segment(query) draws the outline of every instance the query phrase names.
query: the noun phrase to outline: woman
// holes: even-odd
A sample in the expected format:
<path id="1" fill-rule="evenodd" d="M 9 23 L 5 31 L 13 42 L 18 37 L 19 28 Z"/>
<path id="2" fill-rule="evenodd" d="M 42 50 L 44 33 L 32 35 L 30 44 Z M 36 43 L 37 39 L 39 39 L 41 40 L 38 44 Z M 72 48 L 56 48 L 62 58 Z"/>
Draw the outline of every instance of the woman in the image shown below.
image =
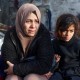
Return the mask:
<path id="1" fill-rule="evenodd" d="M 48 31 L 44 26 L 45 25 L 41 24 L 41 15 L 40 11 L 35 5 L 28 3 L 24 4 L 19 8 L 19 9 L 16 16 L 16 26 L 8 31 L 5 36 L 4 41 L 2 46 L 2 50 L 1 50 L 3 58 L 4 58 L 4 62 L 6 63 L 6 69 L 4 70 L 7 74 L 6 80 L 22 80 L 20 79 L 29 80 L 40 80 L 38 79 L 42 80 L 46 80 L 47 79 L 43 76 L 39 76 L 42 75 L 49 71 L 50 68 L 52 63 L 52 48 L 50 35 Z"/>
<path id="2" fill-rule="evenodd" d="M 53 41 L 53 45 L 54 51 L 55 53 L 61 56 L 61 58 L 59 62 L 59 68 L 58 66 L 59 70 L 57 70 L 61 73 L 64 79 L 65 80 L 80 80 L 80 40 L 77 36 L 78 29 L 79 23 L 78 25 L 78 20 L 74 15 L 70 14 L 64 14 L 62 15 L 58 18 L 58 19 L 56 23 L 55 36 L 56 37 Z M 49 79 L 52 80 L 60 80 L 57 74 L 53 74 L 53 76 Z"/>

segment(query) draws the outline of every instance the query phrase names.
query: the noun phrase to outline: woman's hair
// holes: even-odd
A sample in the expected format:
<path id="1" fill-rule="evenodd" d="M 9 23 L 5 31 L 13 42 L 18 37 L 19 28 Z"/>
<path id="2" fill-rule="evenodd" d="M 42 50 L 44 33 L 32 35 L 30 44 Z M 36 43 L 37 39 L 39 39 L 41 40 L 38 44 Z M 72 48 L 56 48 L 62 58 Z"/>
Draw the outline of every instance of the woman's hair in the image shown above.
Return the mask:
<path id="1" fill-rule="evenodd" d="M 26 3 L 22 5 L 18 10 L 16 16 L 15 24 L 16 26 L 16 32 L 19 33 L 20 32 L 24 34 L 23 27 L 24 24 L 26 20 L 30 13 L 34 13 L 36 15 L 40 25 L 41 21 L 41 13 L 39 9 L 36 5 L 30 3 Z"/>
<path id="2" fill-rule="evenodd" d="M 55 32 L 55 36 L 58 38 L 60 38 L 59 31 L 62 32 L 69 28 L 69 26 L 74 25 L 75 31 L 75 35 L 76 35 L 78 31 L 78 27 L 79 25 L 77 17 L 74 16 L 74 15 L 67 13 L 68 14 L 63 14 L 60 16 L 59 17 L 57 20 L 56 25 Z"/>

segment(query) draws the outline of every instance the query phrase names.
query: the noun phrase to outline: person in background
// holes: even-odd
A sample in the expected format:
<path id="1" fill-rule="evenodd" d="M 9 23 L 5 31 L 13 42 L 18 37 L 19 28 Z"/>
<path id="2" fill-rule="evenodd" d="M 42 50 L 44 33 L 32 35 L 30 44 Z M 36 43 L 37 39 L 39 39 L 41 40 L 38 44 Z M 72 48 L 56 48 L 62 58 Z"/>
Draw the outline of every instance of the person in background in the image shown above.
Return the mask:
<path id="1" fill-rule="evenodd" d="M 4 70 L 7 75 L 5 79 L 6 80 L 47 80 L 47 79 L 43 74 L 47 73 L 49 71 L 52 64 L 53 55 L 52 53 L 53 51 L 51 42 L 51 38 L 49 32 L 41 22 L 41 13 L 39 9 L 35 5 L 30 3 L 25 3 L 27 4 L 23 4 L 18 10 L 16 16 L 15 27 L 11 28 L 5 35 L 4 41 L 2 46 L 1 51 L 4 61 L 5 65 L 5 70 Z"/>
<path id="2" fill-rule="evenodd" d="M 80 40 L 78 36 L 77 37 L 79 26 L 79 25 L 77 17 L 76 18 L 73 14 L 65 13 L 67 14 L 63 14 L 57 19 L 55 31 L 55 38 L 52 43 L 53 45 L 55 55 L 56 54 L 60 55 L 61 57 L 59 62 L 58 71 L 57 69 L 57 74 L 55 73 L 54 72 L 50 79 L 51 80 L 62 80 L 63 79 L 66 80 L 80 80 Z M 61 76 L 59 76 L 60 73 Z M 62 79 L 61 79 L 61 78 L 62 76 Z"/>

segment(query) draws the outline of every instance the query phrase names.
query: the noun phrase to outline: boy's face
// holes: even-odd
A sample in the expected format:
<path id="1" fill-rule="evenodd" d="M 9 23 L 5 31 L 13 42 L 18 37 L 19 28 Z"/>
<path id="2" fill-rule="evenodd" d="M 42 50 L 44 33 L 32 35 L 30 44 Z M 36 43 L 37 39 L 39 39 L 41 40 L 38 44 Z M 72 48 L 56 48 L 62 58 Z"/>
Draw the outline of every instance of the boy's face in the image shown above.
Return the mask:
<path id="1" fill-rule="evenodd" d="M 73 24 L 69 26 L 69 28 L 64 31 L 60 32 L 59 34 L 61 38 L 61 40 L 66 41 L 66 42 L 71 41 L 69 40 L 73 37 L 75 30 L 75 28 Z"/>

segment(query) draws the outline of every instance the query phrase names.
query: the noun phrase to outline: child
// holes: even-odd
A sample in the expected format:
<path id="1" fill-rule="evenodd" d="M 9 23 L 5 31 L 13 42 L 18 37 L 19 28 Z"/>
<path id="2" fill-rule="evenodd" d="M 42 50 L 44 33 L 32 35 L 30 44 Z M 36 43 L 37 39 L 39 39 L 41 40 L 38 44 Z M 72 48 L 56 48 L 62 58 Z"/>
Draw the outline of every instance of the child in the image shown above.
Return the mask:
<path id="1" fill-rule="evenodd" d="M 53 47 L 55 51 L 55 53 L 58 53 L 61 57 L 59 65 L 60 72 L 61 72 L 63 77 L 65 78 L 63 79 L 70 80 L 80 80 L 80 57 L 79 59 L 80 55 L 80 40 L 77 36 L 78 28 L 79 27 L 78 20 L 74 15 L 70 14 L 65 14 L 61 15 L 58 19 L 56 24 L 55 35 L 56 38 L 53 40 Z"/>
<path id="2" fill-rule="evenodd" d="M 55 38 L 52 43 L 53 43 L 54 52 L 61 56 L 61 60 L 60 58 L 58 69 L 59 67 L 59 71 L 62 75 L 64 79 L 65 80 L 80 80 L 80 40 L 77 36 L 78 32 L 77 34 L 79 27 L 78 29 L 79 25 L 77 17 L 73 16 L 75 15 L 69 14 L 64 14 L 62 15 L 61 15 L 58 19 L 56 23 L 55 36 Z M 50 80 L 61 80 L 59 75 L 54 73 L 51 77 Z"/>

